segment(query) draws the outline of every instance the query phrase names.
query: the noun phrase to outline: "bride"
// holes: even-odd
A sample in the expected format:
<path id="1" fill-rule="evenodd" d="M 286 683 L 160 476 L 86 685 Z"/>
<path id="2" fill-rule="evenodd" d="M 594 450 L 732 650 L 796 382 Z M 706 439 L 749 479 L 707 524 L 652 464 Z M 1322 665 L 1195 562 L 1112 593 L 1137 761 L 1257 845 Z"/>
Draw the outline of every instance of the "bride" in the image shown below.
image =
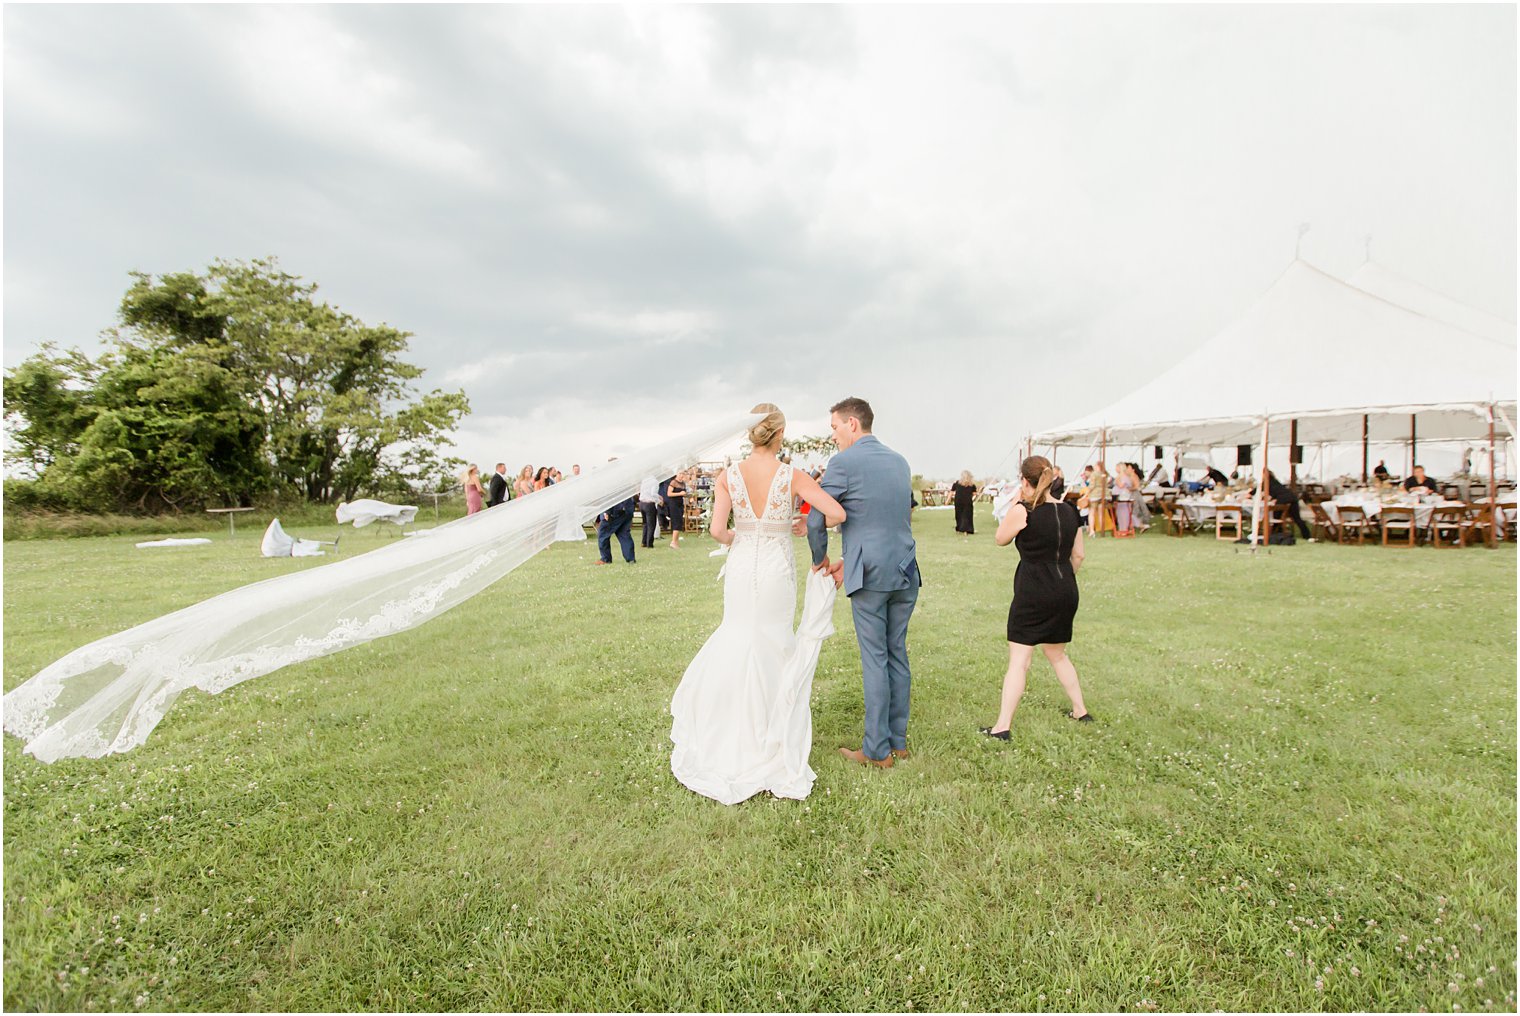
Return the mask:
<path id="1" fill-rule="evenodd" d="M 792 497 L 799 495 L 833 527 L 846 519 L 844 509 L 807 474 L 780 462 L 776 456 L 784 436 L 785 418 L 777 407 L 766 402 L 752 411 L 768 414 L 748 431 L 753 451 L 743 462 L 728 467 L 716 478 L 711 533 L 718 542 L 730 547 L 724 572 L 724 611 L 721 623 L 688 666 L 672 700 L 672 772 L 683 786 L 725 804 L 735 804 L 767 789 L 776 796 L 801 799 L 809 794 L 815 775 L 806 762 L 812 736 L 807 697 L 817 656 L 802 645 L 792 627 L 797 588 L 791 536 Z M 810 584 L 804 615 L 820 616 L 825 627 L 832 605 L 833 582 L 820 578 L 818 596 Z"/>

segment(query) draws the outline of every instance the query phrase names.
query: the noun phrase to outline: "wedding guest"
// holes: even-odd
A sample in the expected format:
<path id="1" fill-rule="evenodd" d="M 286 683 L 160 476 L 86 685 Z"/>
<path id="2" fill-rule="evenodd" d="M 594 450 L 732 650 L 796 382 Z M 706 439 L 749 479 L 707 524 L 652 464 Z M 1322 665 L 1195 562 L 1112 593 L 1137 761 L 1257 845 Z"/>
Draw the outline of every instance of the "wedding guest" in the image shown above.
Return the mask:
<path id="1" fill-rule="evenodd" d="M 615 535 L 618 540 L 624 560 L 628 564 L 636 563 L 634 544 L 631 535 L 631 525 L 637 502 L 635 495 L 614 505 L 598 517 L 597 529 L 599 556 L 598 564 L 604 565 L 612 563 L 610 542 Z"/>
<path id="2" fill-rule="evenodd" d="M 1206 478 L 1210 488 L 1229 484 L 1230 480 L 1223 472 L 1209 465 L 1206 469 Z"/>
<path id="3" fill-rule="evenodd" d="M 1268 469 L 1266 473 L 1268 482 L 1267 493 L 1271 502 L 1289 507 L 1289 516 L 1297 526 L 1303 539 L 1309 540 L 1312 532 L 1302 518 L 1298 497 Z M 1248 496 L 1254 497 L 1256 486 L 1253 482 Z"/>
<path id="4" fill-rule="evenodd" d="M 545 466 L 539 468 L 533 478 L 533 487 L 534 491 L 543 489 L 552 483 L 549 477 L 549 467 Z"/>
<path id="5" fill-rule="evenodd" d="M 484 490 L 480 482 L 478 465 L 471 464 L 463 475 L 463 483 L 467 508 L 467 516 L 480 512 L 483 508 Z"/>
<path id="6" fill-rule="evenodd" d="M 1075 502 L 1083 526 L 1088 532 L 1092 532 L 1090 517 L 1091 513 L 1091 494 L 1094 470 L 1091 465 L 1086 465 L 1082 470 L 1078 496 Z M 998 519 L 1001 523 L 1002 516 Z M 1022 479 L 1018 482 L 1022 485 Z"/>
<path id="7" fill-rule="evenodd" d="M 1088 524 L 1089 532 L 1094 534 L 1115 529 L 1115 521 L 1113 511 L 1110 506 L 1111 496 L 1109 488 L 1110 480 L 1106 464 L 1103 460 L 1098 460 L 1093 470 L 1087 492 L 1089 503 Z"/>
<path id="8" fill-rule="evenodd" d="M 1115 483 L 1116 489 L 1125 492 L 1121 500 L 1128 502 L 1130 515 L 1128 529 L 1142 532 L 1150 527 L 1150 514 L 1144 498 L 1142 481 L 1136 463 L 1122 462 L 1118 465 Z"/>
<path id="9" fill-rule="evenodd" d="M 1438 493 L 1440 487 L 1435 479 L 1426 476 L 1424 466 L 1414 465 L 1412 475 L 1404 480 L 1403 486 L 1406 491 L 1415 491 L 1423 487 L 1423 493 Z"/>
<path id="10" fill-rule="evenodd" d="M 1055 477 L 1051 487 L 1051 496 L 1057 500 L 1064 500 L 1065 497 L 1066 485 L 1061 467 L 1055 465 L 1054 469 Z"/>
<path id="11" fill-rule="evenodd" d="M 1031 455 L 1020 466 L 1022 500 L 1010 509 L 994 537 L 998 547 L 1015 543 L 1021 558 L 1014 577 L 1014 595 L 1006 625 L 1010 656 L 1004 680 L 999 715 L 993 726 L 979 728 L 982 734 L 1001 740 L 1011 740 L 1011 723 L 1026 686 L 1027 671 L 1036 645 L 1041 646 L 1072 706 L 1067 715 L 1075 720 L 1090 722 L 1092 718 L 1085 705 L 1077 673 L 1066 651 L 1079 601 L 1076 573 L 1084 560 L 1084 544 L 1077 511 L 1070 504 L 1052 499 L 1049 491 L 1055 475 L 1047 458 Z"/>
<path id="12" fill-rule="evenodd" d="M 657 489 L 656 530 L 657 537 L 670 529 L 668 489 L 675 476 L 671 476 L 660 482 Z"/>
<path id="13" fill-rule="evenodd" d="M 950 485 L 953 497 L 955 520 L 955 531 L 964 535 L 974 535 L 973 508 L 974 497 L 979 491 L 970 471 L 963 471 L 958 481 Z"/>
<path id="14" fill-rule="evenodd" d="M 1390 474 L 1385 464 L 1384 460 L 1380 459 L 1373 471 L 1374 477 L 1379 481 L 1384 482 L 1388 481 Z"/>
<path id="15" fill-rule="evenodd" d="M 551 482 L 556 484 L 563 481 L 563 475 L 561 471 L 556 468 L 552 470 L 550 476 Z"/>
<path id="16" fill-rule="evenodd" d="M 530 463 L 523 466 L 514 485 L 516 497 L 522 497 L 534 492 L 533 477 L 533 468 Z"/>
<path id="17" fill-rule="evenodd" d="M 642 528 L 641 541 L 643 548 L 652 548 L 656 539 L 657 527 L 657 510 L 661 500 L 658 493 L 658 484 L 653 475 L 644 477 L 641 481 L 638 496 L 638 510 L 640 514 Z"/>
<path id="18" fill-rule="evenodd" d="M 679 549 L 681 536 L 684 531 L 684 507 L 688 486 L 687 474 L 683 471 L 676 474 L 669 482 L 667 487 L 665 505 L 668 516 L 671 539 L 669 546 L 674 549 Z"/>
<path id="19" fill-rule="evenodd" d="M 494 507 L 508 500 L 509 492 L 509 482 L 507 477 L 505 464 L 500 462 L 495 465 L 494 471 L 489 482 L 487 507 Z"/>
<path id="20" fill-rule="evenodd" d="M 572 464 L 572 477 L 581 475 L 581 468 L 579 464 Z"/>

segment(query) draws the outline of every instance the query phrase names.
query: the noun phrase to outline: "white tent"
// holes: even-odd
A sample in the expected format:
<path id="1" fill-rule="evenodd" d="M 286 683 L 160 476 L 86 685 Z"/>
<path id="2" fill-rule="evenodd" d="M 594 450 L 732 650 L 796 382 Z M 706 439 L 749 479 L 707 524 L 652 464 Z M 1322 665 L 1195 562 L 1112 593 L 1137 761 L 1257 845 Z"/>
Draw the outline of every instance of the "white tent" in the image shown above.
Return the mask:
<path id="1" fill-rule="evenodd" d="M 1457 441 L 1487 444 L 1492 406 L 1496 438 L 1514 439 L 1516 354 L 1511 325 L 1509 341 L 1477 333 L 1349 285 L 1297 259 L 1246 312 L 1169 370 L 1102 410 L 1031 438 L 1034 445 L 1157 445 L 1190 449 L 1261 444 L 1264 420 L 1270 423 L 1270 445 L 1331 443 Z M 1398 284 L 1433 310 L 1443 298 L 1386 272 L 1370 277 L 1393 293 Z"/>
<path id="2" fill-rule="evenodd" d="M 1472 333 L 1497 341 L 1513 348 L 1516 342 L 1516 324 L 1469 306 L 1397 274 L 1369 260 L 1362 265 L 1348 280 L 1352 286 L 1402 307 L 1441 321 L 1461 327 Z"/>

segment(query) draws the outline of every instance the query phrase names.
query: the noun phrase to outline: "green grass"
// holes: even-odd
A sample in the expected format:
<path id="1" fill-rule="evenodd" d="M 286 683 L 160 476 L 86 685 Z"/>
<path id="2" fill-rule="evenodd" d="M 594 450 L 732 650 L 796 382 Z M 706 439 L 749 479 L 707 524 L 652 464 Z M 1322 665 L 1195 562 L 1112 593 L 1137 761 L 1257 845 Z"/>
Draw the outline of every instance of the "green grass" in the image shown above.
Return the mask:
<path id="1" fill-rule="evenodd" d="M 1091 544 L 1072 654 L 1097 724 L 1073 725 L 1049 666 L 1037 657 L 1009 746 L 974 733 L 993 718 L 1007 653 L 1002 634 L 1016 552 L 993 547 L 984 508 L 975 539 L 957 538 L 947 511 L 917 517 L 924 587 L 910 635 L 915 677 L 911 760 L 883 773 L 844 763 L 833 748 L 860 742 L 859 664 L 844 600 L 814 684 L 814 794 L 805 803 L 759 798 L 727 809 L 682 789 L 668 774 L 668 697 L 722 610 L 710 540 L 641 552 L 637 567 L 591 568 L 594 545 L 557 545 L 450 613 L 416 630 L 254 680 L 219 696 L 185 694 L 143 748 L 124 756 L 39 765 L 5 737 L 4 999 L 7 1009 L 1190 1010 L 1514 1010 L 1516 929 L 1516 557 L 1513 545 L 1492 552 L 1301 545 L 1254 558 L 1210 539 L 1144 538 Z M 5 688 L 82 643 L 242 583 L 323 563 L 258 558 L 255 530 L 202 549 L 137 552 L 128 537 L 25 542 L 5 545 Z M 383 540 L 367 531 L 344 537 L 349 555 Z"/>

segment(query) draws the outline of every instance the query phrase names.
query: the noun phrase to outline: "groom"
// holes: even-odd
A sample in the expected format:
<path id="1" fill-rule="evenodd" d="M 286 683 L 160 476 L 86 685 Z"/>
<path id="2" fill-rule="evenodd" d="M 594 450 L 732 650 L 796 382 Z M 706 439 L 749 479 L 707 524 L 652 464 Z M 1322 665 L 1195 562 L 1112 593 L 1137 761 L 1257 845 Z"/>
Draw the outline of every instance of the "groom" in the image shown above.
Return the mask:
<path id="1" fill-rule="evenodd" d="M 822 512 L 809 512 L 806 527 L 815 572 L 828 571 L 850 599 L 861 659 L 864 692 L 865 734 L 861 750 L 841 748 L 840 753 L 853 761 L 885 768 L 908 756 L 906 738 L 911 680 L 906 643 L 907 630 L 921 583 L 910 524 L 911 473 L 907 460 L 881 443 L 871 432 L 874 415 L 868 402 L 851 396 L 831 407 L 832 438 L 841 451 L 830 460 L 820 486 L 842 504 L 848 516 L 840 528 L 842 547 L 840 560 L 831 564 L 828 555 L 828 534 Z"/>

